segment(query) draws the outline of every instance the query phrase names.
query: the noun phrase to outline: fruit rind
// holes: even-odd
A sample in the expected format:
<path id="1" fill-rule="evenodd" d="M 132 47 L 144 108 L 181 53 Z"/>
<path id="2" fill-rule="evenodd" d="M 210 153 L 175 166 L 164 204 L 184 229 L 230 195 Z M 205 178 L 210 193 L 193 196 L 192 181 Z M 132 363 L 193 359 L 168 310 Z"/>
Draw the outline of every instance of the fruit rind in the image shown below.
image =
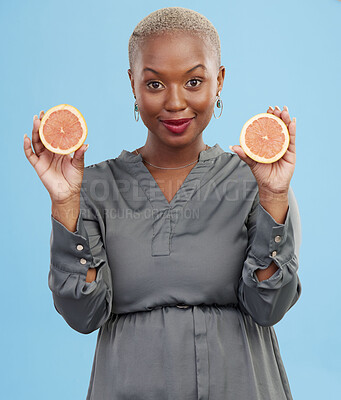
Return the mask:
<path id="1" fill-rule="evenodd" d="M 60 104 L 53 107 L 48 110 L 44 115 L 41 121 L 39 129 L 39 133 L 40 139 L 44 146 L 50 151 L 55 153 L 64 155 L 69 154 L 75 151 L 81 147 L 84 143 L 86 139 L 88 132 L 87 125 L 85 119 L 80 111 L 75 107 L 68 104 Z M 60 110 L 68 110 L 74 114 L 78 116 L 78 118 L 83 130 L 83 135 L 81 140 L 74 146 L 66 150 L 63 150 L 59 148 L 55 148 L 50 145 L 45 139 L 43 133 L 43 128 L 45 123 L 50 115 L 54 112 Z"/>
<path id="2" fill-rule="evenodd" d="M 258 162 L 267 164 L 272 163 L 277 161 L 284 155 L 288 148 L 290 140 L 290 135 L 288 129 L 286 125 L 282 119 L 270 113 L 259 113 L 248 120 L 243 126 L 240 136 L 240 144 L 245 154 L 254 160 Z M 263 117 L 270 118 L 276 120 L 281 126 L 283 130 L 287 132 L 284 144 L 282 150 L 275 156 L 270 159 L 258 156 L 249 151 L 249 149 L 245 142 L 245 134 L 247 127 L 253 123 L 256 120 Z"/>

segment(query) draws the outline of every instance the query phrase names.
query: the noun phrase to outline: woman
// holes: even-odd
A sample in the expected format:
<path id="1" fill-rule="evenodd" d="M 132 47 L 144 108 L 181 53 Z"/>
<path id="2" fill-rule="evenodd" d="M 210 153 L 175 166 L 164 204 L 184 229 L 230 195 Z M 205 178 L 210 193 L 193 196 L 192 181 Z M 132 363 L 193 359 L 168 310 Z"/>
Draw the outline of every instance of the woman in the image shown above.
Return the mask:
<path id="1" fill-rule="evenodd" d="M 52 202 L 51 262 L 48 282 L 56 309 L 73 329 L 84 334 L 99 330 L 87 399 L 195 400 L 241 400 L 292 399 L 273 326 L 296 303 L 302 290 L 297 273 L 300 238 L 300 223 L 297 205 L 290 184 L 295 164 L 295 121 L 291 120 L 287 107 L 267 110 L 286 122 L 291 135 L 289 147 L 283 158 L 272 164 L 260 164 L 247 157 L 239 145 L 232 146 L 233 154 L 225 151 L 217 144 L 211 147 L 204 144 L 203 133 L 217 107 L 222 112 L 221 94 L 226 69 L 220 65 L 220 38 L 210 21 L 197 12 L 179 7 L 169 7 L 152 12 L 137 25 L 129 41 L 129 76 L 135 101 L 134 108 L 136 120 L 140 116 L 148 131 L 145 145 L 133 151 L 123 150 L 119 156 L 84 168 L 85 144 L 72 157 L 52 154 L 39 141 L 38 131 L 41 117 L 34 121 L 32 136 L 34 154 L 29 139 L 24 140 L 25 154 L 50 194 Z"/>

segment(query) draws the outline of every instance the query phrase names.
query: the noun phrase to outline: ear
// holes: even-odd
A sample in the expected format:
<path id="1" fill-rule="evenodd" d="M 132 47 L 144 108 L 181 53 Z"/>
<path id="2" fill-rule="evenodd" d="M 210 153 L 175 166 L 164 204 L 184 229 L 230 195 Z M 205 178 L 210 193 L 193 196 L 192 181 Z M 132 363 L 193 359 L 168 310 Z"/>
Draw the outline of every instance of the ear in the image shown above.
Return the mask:
<path id="1" fill-rule="evenodd" d="M 131 85 L 133 92 L 134 96 L 136 97 L 134 86 L 134 79 L 133 74 L 131 69 L 128 69 L 128 74 L 131 84 Z"/>
<path id="2" fill-rule="evenodd" d="M 220 66 L 217 77 L 217 92 L 219 92 L 221 91 L 223 87 L 223 83 L 225 78 L 225 68 L 224 66 Z"/>

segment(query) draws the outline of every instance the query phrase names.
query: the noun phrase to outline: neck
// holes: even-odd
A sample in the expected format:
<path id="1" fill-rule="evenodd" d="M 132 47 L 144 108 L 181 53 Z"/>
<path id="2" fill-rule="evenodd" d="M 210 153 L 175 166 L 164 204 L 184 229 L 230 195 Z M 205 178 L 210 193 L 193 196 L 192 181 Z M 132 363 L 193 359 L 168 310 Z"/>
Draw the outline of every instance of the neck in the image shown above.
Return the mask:
<path id="1" fill-rule="evenodd" d="M 142 155 L 143 159 L 155 165 L 165 167 L 178 167 L 189 163 L 198 159 L 200 152 L 207 149 L 209 147 L 203 142 L 202 138 L 194 142 L 187 144 L 184 146 L 170 146 L 164 143 L 160 142 L 156 143 L 148 137 L 144 146 L 136 150 Z"/>

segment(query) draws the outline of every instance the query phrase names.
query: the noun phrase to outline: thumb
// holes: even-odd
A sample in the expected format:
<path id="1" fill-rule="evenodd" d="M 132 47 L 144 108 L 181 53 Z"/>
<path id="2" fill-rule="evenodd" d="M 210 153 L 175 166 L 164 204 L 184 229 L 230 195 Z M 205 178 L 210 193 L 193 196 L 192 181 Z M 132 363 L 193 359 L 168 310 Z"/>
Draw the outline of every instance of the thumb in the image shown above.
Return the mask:
<path id="1" fill-rule="evenodd" d="M 76 169 L 81 170 L 84 168 L 84 155 L 87 150 L 89 146 L 89 144 L 83 144 L 81 147 L 74 152 L 74 155 L 72 159 L 72 164 Z"/>

